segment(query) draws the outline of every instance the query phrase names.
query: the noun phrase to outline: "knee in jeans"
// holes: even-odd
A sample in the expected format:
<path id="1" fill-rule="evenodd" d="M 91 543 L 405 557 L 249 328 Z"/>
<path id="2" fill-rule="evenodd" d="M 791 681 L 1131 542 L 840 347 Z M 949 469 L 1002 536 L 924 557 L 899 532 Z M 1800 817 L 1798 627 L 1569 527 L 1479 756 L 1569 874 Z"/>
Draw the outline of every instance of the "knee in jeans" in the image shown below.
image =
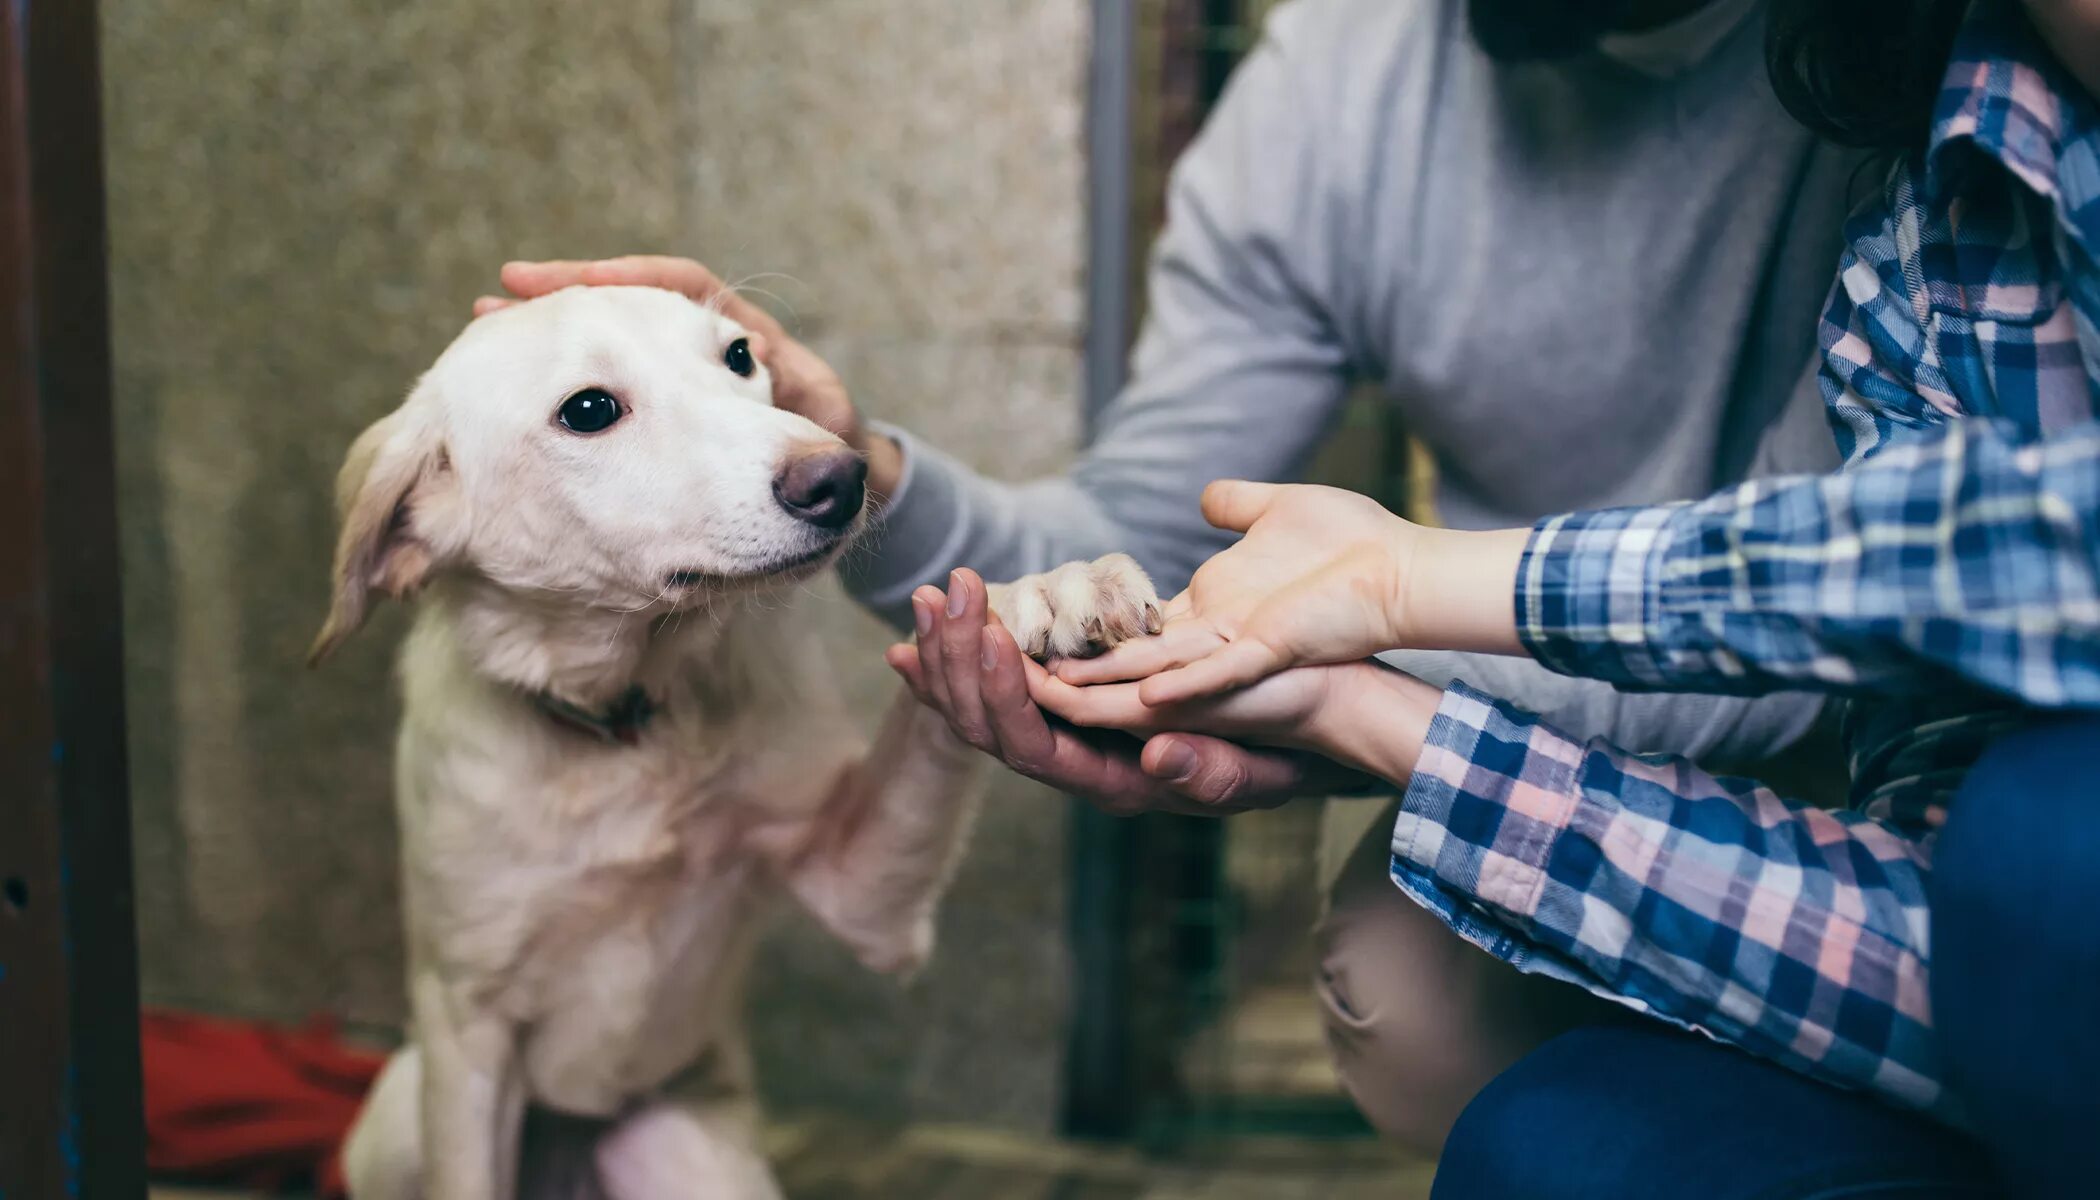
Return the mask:
<path id="1" fill-rule="evenodd" d="M 1586 1169 L 1589 1135 L 1597 1131 L 1578 1126 L 1573 1145 L 1561 1145 L 1567 1122 L 1528 1087 L 1513 1079 L 1508 1085 L 1499 1079 L 1466 1106 L 1444 1145 L 1437 1165 L 1434 1200 L 1585 1200 L 1612 1195 L 1625 1179 L 1608 1170 L 1601 1175 Z"/>
<path id="2" fill-rule="evenodd" d="M 2060 880 L 2092 877 L 2085 866 L 2100 838 L 2100 812 L 2092 805 L 2092 747 L 2100 744 L 2100 719 L 2085 717 L 2060 720 L 2007 736 L 1992 745 L 1965 777 L 1934 850 L 1933 905 L 1986 911 L 2022 905 L 2037 873 Z M 2100 904 L 2100 883 L 2088 892 L 2092 902 Z"/>

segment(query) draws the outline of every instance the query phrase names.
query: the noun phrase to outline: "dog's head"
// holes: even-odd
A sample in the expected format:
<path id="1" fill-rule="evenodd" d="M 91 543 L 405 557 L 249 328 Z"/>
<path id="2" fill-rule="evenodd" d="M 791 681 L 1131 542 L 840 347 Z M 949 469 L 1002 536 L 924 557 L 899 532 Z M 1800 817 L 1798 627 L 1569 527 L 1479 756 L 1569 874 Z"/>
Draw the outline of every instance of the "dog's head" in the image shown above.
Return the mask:
<path id="1" fill-rule="evenodd" d="M 841 551 L 862 523 L 864 464 L 840 439 L 799 415 L 773 408 L 764 345 L 719 312 L 671 292 L 643 287 L 572 288 L 479 318 L 445 351 L 401 406 L 358 437 L 339 475 L 337 496 L 343 526 L 335 553 L 333 606 L 312 652 L 316 662 L 362 625 L 374 594 L 404 598 L 443 570 L 473 573 L 507 589 L 594 607 L 666 611 L 701 596 L 717 596 L 814 573 Z"/>

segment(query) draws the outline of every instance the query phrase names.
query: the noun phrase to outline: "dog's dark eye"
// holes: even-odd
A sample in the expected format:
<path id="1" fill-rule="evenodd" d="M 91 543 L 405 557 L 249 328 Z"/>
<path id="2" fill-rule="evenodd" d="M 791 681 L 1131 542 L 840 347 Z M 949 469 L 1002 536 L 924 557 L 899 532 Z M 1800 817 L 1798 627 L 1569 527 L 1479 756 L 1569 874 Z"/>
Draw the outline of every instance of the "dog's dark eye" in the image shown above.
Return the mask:
<path id="1" fill-rule="evenodd" d="M 618 400 L 606 391 L 596 388 L 589 388 L 576 393 L 565 400 L 558 412 L 558 420 L 565 428 L 580 434 L 591 434 L 605 430 L 621 418 L 623 410 Z"/>
<path id="2" fill-rule="evenodd" d="M 724 354 L 724 363 L 735 375 L 748 378 L 754 373 L 756 366 L 747 338 L 738 338 L 727 347 Z"/>

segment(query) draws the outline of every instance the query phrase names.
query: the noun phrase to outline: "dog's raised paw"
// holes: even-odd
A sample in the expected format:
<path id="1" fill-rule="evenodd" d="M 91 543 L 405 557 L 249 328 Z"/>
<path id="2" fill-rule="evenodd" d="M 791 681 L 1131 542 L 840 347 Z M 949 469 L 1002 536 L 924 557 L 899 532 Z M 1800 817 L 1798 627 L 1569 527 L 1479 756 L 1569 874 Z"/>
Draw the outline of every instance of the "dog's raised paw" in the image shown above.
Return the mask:
<path id="1" fill-rule="evenodd" d="M 1089 562 L 1076 562 L 989 589 L 991 608 L 1013 635 L 1024 652 L 1039 660 L 1100 655 L 1123 641 L 1161 631 L 1162 617 L 1159 599 L 1150 578 L 1128 554 L 1114 553 Z"/>

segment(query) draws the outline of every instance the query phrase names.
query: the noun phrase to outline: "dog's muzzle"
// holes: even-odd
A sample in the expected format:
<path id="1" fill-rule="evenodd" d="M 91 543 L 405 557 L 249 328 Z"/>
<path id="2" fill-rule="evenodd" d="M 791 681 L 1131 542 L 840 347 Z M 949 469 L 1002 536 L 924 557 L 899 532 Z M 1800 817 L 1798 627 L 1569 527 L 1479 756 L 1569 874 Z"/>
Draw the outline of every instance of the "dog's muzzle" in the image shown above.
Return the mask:
<path id="1" fill-rule="evenodd" d="M 866 464 L 862 458 L 847 448 L 841 447 L 796 455 L 788 460 L 773 480 L 772 491 L 778 504 L 796 519 L 825 530 L 836 531 L 845 529 L 858 517 L 865 503 Z"/>

